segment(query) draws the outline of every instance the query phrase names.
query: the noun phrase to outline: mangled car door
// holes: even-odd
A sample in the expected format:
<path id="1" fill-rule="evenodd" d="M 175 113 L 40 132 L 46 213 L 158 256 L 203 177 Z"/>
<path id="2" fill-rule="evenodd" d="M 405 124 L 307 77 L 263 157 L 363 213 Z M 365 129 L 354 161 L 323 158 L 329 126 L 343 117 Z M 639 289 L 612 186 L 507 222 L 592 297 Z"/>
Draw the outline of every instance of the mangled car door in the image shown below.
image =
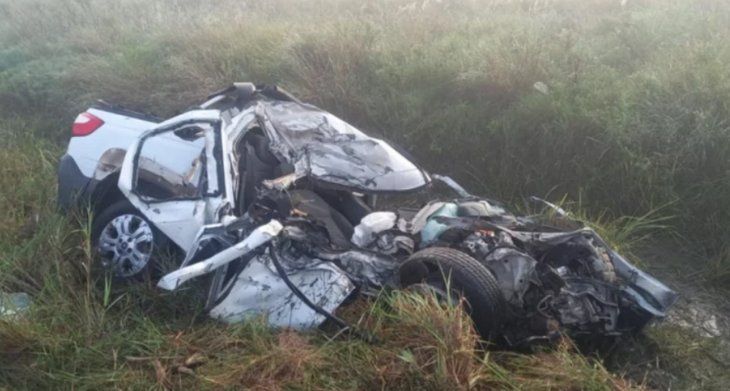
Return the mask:
<path id="1" fill-rule="evenodd" d="M 204 120 L 182 121 L 152 130 L 142 135 L 130 148 L 126 155 L 120 176 L 119 187 L 133 205 L 139 209 L 152 223 L 168 237 L 186 251 L 200 228 L 211 221 L 224 199 L 224 187 L 220 173 L 221 154 L 220 139 L 220 122 L 212 118 Z"/>

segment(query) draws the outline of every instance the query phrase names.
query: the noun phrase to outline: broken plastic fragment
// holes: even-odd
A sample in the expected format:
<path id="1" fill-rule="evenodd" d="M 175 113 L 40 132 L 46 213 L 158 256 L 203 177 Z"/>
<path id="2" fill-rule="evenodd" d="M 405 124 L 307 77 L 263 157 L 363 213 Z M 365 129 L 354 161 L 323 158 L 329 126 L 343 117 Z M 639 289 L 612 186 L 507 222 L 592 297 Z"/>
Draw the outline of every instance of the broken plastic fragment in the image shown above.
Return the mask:
<path id="1" fill-rule="evenodd" d="M 0 317 L 13 316 L 26 311 L 29 307 L 31 303 L 29 295 L 24 292 L 8 293 L 0 292 Z"/>
<path id="2" fill-rule="evenodd" d="M 534 82 L 533 88 L 539 92 L 546 95 L 549 93 L 549 89 L 547 85 L 543 82 L 539 81 L 535 83 Z"/>
<path id="3" fill-rule="evenodd" d="M 425 243 L 430 243 L 439 237 L 444 231 L 448 229 L 447 225 L 439 222 L 433 218 L 441 216 L 450 217 L 457 217 L 458 206 L 453 203 L 444 203 L 438 210 L 428 217 L 428 221 L 421 232 L 421 240 Z"/>
<path id="4" fill-rule="evenodd" d="M 395 225 L 397 217 L 395 213 L 391 212 L 373 212 L 362 218 L 359 224 L 355 228 L 351 240 L 352 243 L 360 247 L 366 247 L 372 243 L 376 239 L 375 235 L 385 230 L 392 229 Z"/>

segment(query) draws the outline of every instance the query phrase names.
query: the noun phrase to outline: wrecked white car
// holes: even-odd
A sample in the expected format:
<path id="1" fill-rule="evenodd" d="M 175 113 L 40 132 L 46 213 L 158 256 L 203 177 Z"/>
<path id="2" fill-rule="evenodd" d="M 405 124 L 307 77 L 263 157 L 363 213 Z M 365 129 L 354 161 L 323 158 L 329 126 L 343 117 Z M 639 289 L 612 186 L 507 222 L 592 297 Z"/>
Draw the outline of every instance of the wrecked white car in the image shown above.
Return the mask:
<path id="1" fill-rule="evenodd" d="M 104 104 L 78 116 L 67 154 L 62 158 L 59 173 L 59 203 L 66 209 L 90 200 L 94 213 L 92 238 L 103 264 L 118 277 L 133 278 L 154 268 L 157 250 L 171 242 L 184 253 L 178 269 L 159 278 L 158 287 L 173 291 L 190 280 L 206 275 L 211 286 L 206 305 L 212 316 L 233 323 L 264 314 L 272 326 L 302 328 L 317 327 L 327 319 L 346 327 L 332 312 L 352 296 L 388 287 L 431 291 L 444 300 L 464 298 L 467 311 L 484 338 L 513 347 L 551 339 L 560 334 L 613 336 L 640 329 L 652 319 L 662 318 L 677 298 L 676 293 L 617 254 L 592 229 L 563 230 L 541 223 L 539 218 L 514 216 L 495 201 L 472 196 L 448 177 L 430 175 L 386 142 L 368 136 L 330 113 L 300 101 L 277 87 L 240 83 L 212 95 L 200 106 L 163 122 Z M 415 191 L 430 186 L 433 179 L 444 182 L 456 192 L 452 200 L 430 202 L 418 209 L 394 208 L 376 209 L 377 195 Z M 560 217 L 564 211 L 540 199 Z"/>

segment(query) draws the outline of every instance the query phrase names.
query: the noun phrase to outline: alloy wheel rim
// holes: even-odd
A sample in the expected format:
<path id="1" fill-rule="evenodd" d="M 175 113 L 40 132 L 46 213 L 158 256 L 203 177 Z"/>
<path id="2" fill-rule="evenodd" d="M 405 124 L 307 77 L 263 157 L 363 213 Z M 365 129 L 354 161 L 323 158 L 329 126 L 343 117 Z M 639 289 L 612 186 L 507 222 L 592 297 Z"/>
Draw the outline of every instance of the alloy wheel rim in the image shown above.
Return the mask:
<path id="1" fill-rule="evenodd" d="M 153 233 L 149 224 L 142 217 L 132 214 L 125 214 L 113 218 L 103 229 L 98 240 L 98 248 L 103 266 L 119 277 L 129 277 L 138 273 L 147 266 L 151 257 L 153 246 Z"/>

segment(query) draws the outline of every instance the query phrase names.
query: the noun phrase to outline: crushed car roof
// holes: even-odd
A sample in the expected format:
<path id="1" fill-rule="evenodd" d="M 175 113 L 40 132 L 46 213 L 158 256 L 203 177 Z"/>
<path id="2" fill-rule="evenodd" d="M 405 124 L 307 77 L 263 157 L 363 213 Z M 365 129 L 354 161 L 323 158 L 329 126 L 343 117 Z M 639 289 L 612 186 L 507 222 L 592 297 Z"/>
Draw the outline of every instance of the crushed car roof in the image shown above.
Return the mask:
<path id="1" fill-rule="evenodd" d="M 362 191 L 378 192 L 415 190 L 429 183 L 430 179 L 426 173 L 387 143 L 382 140 L 368 136 L 351 125 L 331 114 L 312 105 L 295 102 L 265 100 L 259 102 L 256 109 L 257 115 L 264 123 L 272 152 L 281 158 L 295 165 L 297 171 L 308 174 L 320 181 L 346 187 L 355 187 Z"/>

